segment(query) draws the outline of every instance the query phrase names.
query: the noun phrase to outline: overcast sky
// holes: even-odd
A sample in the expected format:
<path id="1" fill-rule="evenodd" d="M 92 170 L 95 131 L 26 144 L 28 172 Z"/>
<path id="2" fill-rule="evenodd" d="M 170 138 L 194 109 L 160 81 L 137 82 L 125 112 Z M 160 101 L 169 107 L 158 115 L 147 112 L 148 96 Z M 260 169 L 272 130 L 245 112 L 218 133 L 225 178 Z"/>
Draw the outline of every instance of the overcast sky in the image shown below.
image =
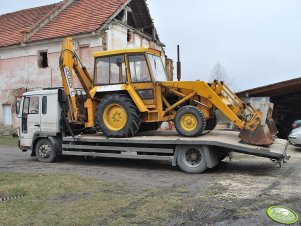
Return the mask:
<path id="1" fill-rule="evenodd" d="M 176 45 L 181 44 L 181 55 L 183 80 L 203 80 L 208 81 L 212 70 L 218 61 L 225 70 L 227 76 L 235 81 L 235 89 L 242 90 L 273 83 L 294 78 L 301 77 L 301 12 L 301 0 L 295 0 L 181 0 L 147 0 L 148 4 L 161 41 L 166 45 L 166 54 L 176 62 Z M 11 0 L 1 2 L 0 14 L 37 6 L 58 2 L 54 0 Z"/>

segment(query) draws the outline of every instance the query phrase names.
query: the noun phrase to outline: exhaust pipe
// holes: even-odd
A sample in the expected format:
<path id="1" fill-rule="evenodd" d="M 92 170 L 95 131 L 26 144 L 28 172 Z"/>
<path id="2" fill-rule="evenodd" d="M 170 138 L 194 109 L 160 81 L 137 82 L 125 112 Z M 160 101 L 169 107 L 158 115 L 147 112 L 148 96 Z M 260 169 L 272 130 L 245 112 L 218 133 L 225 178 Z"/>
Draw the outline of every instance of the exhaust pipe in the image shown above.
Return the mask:
<path id="1" fill-rule="evenodd" d="M 177 80 L 180 81 L 181 81 L 181 68 L 180 53 L 180 48 L 178 44 L 177 46 Z"/>

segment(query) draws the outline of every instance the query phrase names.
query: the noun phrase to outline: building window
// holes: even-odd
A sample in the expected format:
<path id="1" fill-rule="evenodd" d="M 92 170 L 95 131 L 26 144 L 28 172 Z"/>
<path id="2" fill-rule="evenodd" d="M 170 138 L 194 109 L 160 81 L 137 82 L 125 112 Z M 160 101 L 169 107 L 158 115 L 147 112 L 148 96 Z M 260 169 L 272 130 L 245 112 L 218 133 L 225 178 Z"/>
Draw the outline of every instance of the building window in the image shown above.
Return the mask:
<path id="1" fill-rule="evenodd" d="M 48 55 L 47 51 L 39 51 L 38 54 L 38 64 L 39 68 L 47 68 L 48 66 Z"/>
<path id="2" fill-rule="evenodd" d="M 7 104 L 1 106 L 3 106 L 3 124 L 7 126 L 13 125 L 12 124 L 12 110 L 11 105 L 5 105 Z"/>
<path id="3" fill-rule="evenodd" d="M 132 33 L 128 28 L 127 33 L 127 42 L 129 43 L 133 43 L 133 39 L 134 40 L 133 38 L 133 34 Z"/>

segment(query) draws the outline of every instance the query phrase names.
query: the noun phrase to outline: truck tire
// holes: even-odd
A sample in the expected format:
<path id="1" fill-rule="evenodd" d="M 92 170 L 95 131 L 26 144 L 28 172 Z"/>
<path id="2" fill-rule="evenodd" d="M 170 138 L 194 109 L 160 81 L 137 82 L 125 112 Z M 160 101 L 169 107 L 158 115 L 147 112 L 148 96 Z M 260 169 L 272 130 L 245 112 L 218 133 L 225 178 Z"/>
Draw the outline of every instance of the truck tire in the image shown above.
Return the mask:
<path id="1" fill-rule="evenodd" d="M 139 131 L 141 124 L 140 113 L 139 111 L 131 99 L 125 94 L 116 93 L 114 94 L 110 94 L 104 97 L 100 102 L 97 108 L 96 115 L 96 125 L 98 125 L 101 131 L 108 137 L 114 137 L 118 138 L 125 137 L 131 137 L 135 135 Z"/>
<path id="2" fill-rule="evenodd" d="M 212 130 L 216 127 L 218 120 L 217 113 L 218 112 L 214 111 L 213 117 L 206 121 L 205 131 L 206 130 Z"/>
<path id="3" fill-rule="evenodd" d="M 201 110 L 196 107 L 191 105 L 187 105 L 180 108 L 177 112 L 174 120 L 174 124 L 177 131 L 180 135 L 187 137 L 195 137 L 201 135 L 206 125 L 206 121 L 204 115 Z"/>
<path id="4" fill-rule="evenodd" d="M 53 144 L 49 139 L 45 138 L 43 138 L 38 141 L 35 148 L 35 153 L 38 160 L 38 161 L 47 163 L 51 163 L 56 161 L 57 159 L 57 154 Z"/>
<path id="5" fill-rule="evenodd" d="M 186 173 L 195 174 L 197 174 L 205 172 L 207 168 L 207 164 L 204 151 L 201 146 L 196 147 L 190 146 L 183 146 L 182 148 L 181 146 L 177 155 L 177 164 L 182 171 Z"/>

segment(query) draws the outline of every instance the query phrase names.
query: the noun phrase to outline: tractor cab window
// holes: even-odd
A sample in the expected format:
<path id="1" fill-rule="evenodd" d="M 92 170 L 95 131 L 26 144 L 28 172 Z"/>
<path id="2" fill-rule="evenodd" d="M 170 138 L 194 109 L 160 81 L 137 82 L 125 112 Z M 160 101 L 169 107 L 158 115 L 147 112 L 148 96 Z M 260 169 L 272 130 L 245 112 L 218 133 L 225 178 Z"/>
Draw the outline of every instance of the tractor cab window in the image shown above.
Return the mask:
<path id="1" fill-rule="evenodd" d="M 151 80 L 151 78 L 150 74 L 146 60 L 145 55 L 132 55 L 128 56 L 129 65 L 130 69 L 131 77 L 132 82 L 150 82 Z"/>
<path id="2" fill-rule="evenodd" d="M 115 56 L 107 57 L 103 57 L 96 59 L 95 76 L 96 85 L 97 84 L 104 85 L 125 83 L 126 81 L 126 74 L 124 56 L 122 55 L 117 55 Z"/>
<path id="3" fill-rule="evenodd" d="M 156 81 L 166 81 L 167 79 L 166 73 L 164 68 L 163 65 L 161 57 L 155 55 L 149 54 L 148 55 L 152 71 Z"/>

